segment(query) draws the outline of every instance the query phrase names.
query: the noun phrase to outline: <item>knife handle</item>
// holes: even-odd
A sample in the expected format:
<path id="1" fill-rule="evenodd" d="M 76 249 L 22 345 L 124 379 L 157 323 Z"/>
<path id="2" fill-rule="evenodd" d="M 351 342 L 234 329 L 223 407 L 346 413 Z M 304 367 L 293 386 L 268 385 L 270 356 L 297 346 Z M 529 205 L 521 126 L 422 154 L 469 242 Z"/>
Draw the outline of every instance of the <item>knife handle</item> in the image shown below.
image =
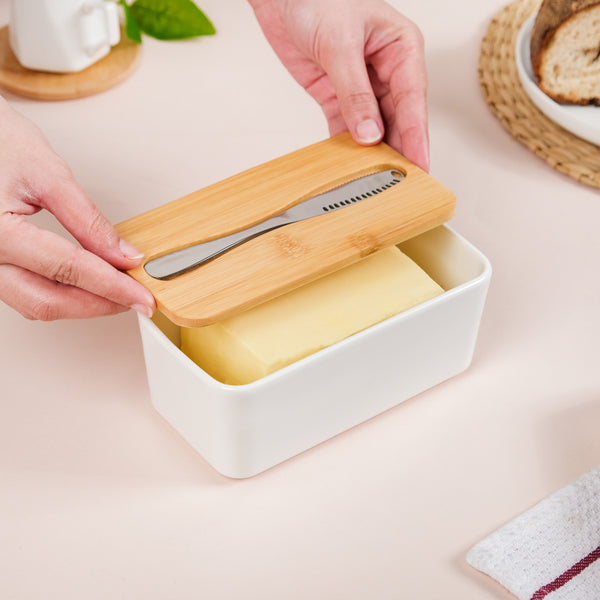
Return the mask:
<path id="1" fill-rule="evenodd" d="M 157 279 L 167 280 L 182 274 L 218 256 L 228 250 L 266 232 L 294 222 L 292 218 L 288 217 L 285 212 L 255 225 L 232 234 L 175 251 L 152 260 L 143 267 L 149 275 Z"/>

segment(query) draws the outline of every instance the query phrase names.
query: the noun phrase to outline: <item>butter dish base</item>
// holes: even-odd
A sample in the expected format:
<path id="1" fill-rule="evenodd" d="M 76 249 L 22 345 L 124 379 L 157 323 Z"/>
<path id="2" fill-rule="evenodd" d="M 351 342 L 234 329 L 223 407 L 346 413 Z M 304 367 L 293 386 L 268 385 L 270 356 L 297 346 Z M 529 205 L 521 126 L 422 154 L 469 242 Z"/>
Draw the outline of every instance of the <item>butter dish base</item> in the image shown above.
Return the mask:
<path id="1" fill-rule="evenodd" d="M 178 328 L 167 321 L 161 322 L 140 316 L 139 321 L 152 403 L 160 415 L 217 471 L 230 478 L 245 478 L 255 475 L 379 414 L 465 370 L 471 362 L 491 274 L 490 262 L 465 239 L 444 224 L 403 243 L 399 247 L 445 289 L 444 293 L 254 382 L 237 386 L 223 384 L 212 378 L 186 356 L 178 347 Z"/>

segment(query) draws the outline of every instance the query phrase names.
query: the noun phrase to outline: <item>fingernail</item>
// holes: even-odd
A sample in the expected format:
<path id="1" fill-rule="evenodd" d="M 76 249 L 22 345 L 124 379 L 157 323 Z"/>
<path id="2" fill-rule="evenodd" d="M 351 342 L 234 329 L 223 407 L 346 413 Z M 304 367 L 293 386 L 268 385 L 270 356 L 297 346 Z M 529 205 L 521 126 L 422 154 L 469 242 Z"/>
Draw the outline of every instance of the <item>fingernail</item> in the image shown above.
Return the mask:
<path id="1" fill-rule="evenodd" d="M 376 121 L 372 119 L 368 119 L 359 123 L 356 129 L 356 131 L 359 142 L 366 144 L 372 144 L 377 142 L 382 138 L 382 133 Z"/>
<path id="2" fill-rule="evenodd" d="M 132 310 L 133 309 L 140 314 L 144 316 L 149 318 L 152 317 L 153 313 L 153 309 L 148 306 L 140 304 L 136 304 L 131 306 Z"/>
<path id="3" fill-rule="evenodd" d="M 144 254 L 140 250 L 136 248 L 125 240 L 121 239 L 119 243 L 120 249 L 124 256 L 131 260 L 138 260 L 143 258 Z"/>

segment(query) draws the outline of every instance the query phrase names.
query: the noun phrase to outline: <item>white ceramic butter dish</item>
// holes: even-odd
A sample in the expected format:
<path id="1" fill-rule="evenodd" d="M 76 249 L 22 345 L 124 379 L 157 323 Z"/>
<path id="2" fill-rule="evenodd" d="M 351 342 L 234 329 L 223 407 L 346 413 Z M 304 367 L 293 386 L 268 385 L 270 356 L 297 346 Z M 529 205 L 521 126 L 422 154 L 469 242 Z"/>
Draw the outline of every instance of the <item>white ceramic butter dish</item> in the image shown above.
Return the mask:
<path id="1" fill-rule="evenodd" d="M 471 362 L 491 274 L 489 261 L 466 240 L 443 224 L 400 244 L 400 248 L 447 291 L 442 294 L 250 384 L 231 386 L 216 381 L 182 353 L 178 346 L 178 327 L 160 315 L 153 319 L 139 318 L 151 398 L 155 408 L 217 471 L 231 478 L 245 478 L 265 470 L 344 431 L 465 370 Z"/>

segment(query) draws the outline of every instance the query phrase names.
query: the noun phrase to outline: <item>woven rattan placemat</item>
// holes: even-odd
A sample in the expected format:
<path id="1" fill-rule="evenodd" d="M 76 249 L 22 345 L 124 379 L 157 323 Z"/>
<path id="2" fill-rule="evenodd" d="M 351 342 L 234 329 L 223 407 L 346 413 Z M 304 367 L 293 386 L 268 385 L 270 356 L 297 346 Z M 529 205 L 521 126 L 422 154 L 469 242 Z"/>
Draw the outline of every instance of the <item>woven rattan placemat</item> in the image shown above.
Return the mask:
<path id="1" fill-rule="evenodd" d="M 515 48 L 517 36 L 522 25 L 541 4 L 541 0 L 517 0 L 502 10 L 493 18 L 482 41 L 479 65 L 479 79 L 486 101 L 505 129 L 519 141 L 557 170 L 583 183 L 600 189 L 600 148 L 570 133 L 545 116 L 531 101 L 520 83 L 515 60 Z"/>

